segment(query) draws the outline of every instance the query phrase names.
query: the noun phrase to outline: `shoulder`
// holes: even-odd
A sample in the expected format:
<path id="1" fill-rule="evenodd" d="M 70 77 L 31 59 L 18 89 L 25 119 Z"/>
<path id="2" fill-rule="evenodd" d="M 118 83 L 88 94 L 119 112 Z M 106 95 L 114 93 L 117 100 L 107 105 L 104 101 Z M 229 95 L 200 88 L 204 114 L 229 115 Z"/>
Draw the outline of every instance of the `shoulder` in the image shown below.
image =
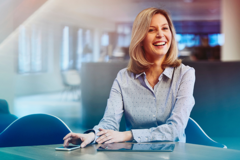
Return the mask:
<path id="1" fill-rule="evenodd" d="M 124 81 L 130 78 L 130 79 L 133 78 L 134 78 L 134 74 L 131 72 L 126 69 L 128 68 L 124 68 L 120 70 L 117 75 L 116 80 L 120 81 Z"/>
<path id="2" fill-rule="evenodd" d="M 194 68 L 187 65 L 181 64 L 181 65 L 175 68 L 174 75 L 180 78 L 185 78 L 183 77 L 190 78 L 194 78 L 195 80 L 195 70 Z"/>
<path id="3" fill-rule="evenodd" d="M 176 71 L 180 72 L 185 73 L 190 70 L 196 71 L 195 70 L 194 68 L 187 65 L 185 65 L 182 63 L 181 65 L 175 68 L 176 70 Z"/>
<path id="4" fill-rule="evenodd" d="M 187 65 L 185 65 L 182 63 L 181 65 L 175 68 L 175 71 L 180 73 L 182 75 L 188 72 L 195 72 L 195 69 L 194 68 Z"/>

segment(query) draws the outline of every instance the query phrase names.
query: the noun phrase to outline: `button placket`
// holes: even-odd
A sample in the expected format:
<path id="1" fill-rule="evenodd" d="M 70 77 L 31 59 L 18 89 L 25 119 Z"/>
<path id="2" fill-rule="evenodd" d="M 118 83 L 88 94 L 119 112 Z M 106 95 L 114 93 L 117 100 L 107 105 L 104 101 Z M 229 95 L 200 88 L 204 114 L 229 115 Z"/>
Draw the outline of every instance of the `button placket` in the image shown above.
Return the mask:
<path id="1" fill-rule="evenodd" d="M 153 98 L 155 107 L 157 107 L 157 103 L 156 96 L 154 93 L 153 97 L 154 96 Z M 153 109 L 152 112 L 153 114 L 152 115 L 155 120 L 156 116 L 156 114 L 155 116 L 156 110 L 157 108 Z"/>

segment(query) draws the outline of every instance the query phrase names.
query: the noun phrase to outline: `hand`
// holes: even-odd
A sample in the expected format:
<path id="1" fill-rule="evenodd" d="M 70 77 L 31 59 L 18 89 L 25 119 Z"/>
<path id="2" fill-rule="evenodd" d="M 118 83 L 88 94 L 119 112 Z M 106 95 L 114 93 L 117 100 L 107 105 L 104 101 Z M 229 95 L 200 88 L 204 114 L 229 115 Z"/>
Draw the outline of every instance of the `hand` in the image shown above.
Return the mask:
<path id="1" fill-rule="evenodd" d="M 93 141 L 95 137 L 95 135 L 92 131 L 91 133 L 85 134 L 70 133 L 66 135 L 63 139 L 64 141 L 64 145 L 62 146 L 67 147 L 69 144 L 70 143 L 77 145 L 80 145 L 80 143 L 82 148 L 84 147 Z"/>
<path id="2" fill-rule="evenodd" d="M 95 141 L 98 142 L 100 144 L 105 143 L 122 142 L 132 140 L 132 133 L 131 131 L 121 132 L 111 130 L 107 130 L 100 128 L 100 132 L 97 133 L 97 136 L 101 136 Z"/>

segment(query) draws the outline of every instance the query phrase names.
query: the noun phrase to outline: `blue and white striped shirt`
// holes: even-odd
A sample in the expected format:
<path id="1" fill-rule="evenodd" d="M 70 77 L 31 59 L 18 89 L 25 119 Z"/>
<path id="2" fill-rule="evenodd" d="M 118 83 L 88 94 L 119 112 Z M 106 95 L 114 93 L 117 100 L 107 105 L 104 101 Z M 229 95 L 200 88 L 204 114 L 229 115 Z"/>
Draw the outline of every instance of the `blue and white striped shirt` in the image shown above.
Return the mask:
<path id="1" fill-rule="evenodd" d="M 195 80 L 195 72 L 194 68 L 182 64 L 178 67 L 167 67 L 159 77 L 159 82 L 152 88 L 147 81 L 145 72 L 139 74 L 135 74 L 125 69 L 120 70 L 112 86 L 104 115 L 100 123 L 93 128 L 95 133 L 99 132 L 99 128 L 118 131 L 121 118 L 124 113 L 125 117 L 127 130 L 131 130 L 135 141 L 139 142 L 162 141 L 176 141 L 184 142 L 186 141 L 185 130 L 191 111 L 195 103 L 193 92 Z M 98 137 L 96 135 L 95 141 Z"/>

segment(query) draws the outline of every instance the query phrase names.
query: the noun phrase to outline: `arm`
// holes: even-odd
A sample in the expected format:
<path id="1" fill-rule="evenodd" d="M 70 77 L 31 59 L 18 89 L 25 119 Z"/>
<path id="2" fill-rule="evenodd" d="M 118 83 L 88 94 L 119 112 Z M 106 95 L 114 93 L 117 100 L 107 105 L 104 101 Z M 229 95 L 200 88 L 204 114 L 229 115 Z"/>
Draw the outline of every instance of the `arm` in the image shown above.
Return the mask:
<path id="1" fill-rule="evenodd" d="M 157 127 L 155 127 L 148 129 L 133 129 L 132 132 L 134 140 L 138 142 L 159 141 L 179 141 L 179 137 L 183 136 L 190 114 L 191 111 L 195 103 L 193 95 L 193 91 L 195 80 L 195 70 L 192 68 L 189 70 L 184 74 L 179 86 L 175 103 L 173 107 L 173 109 L 169 117 L 166 121 L 166 124 L 161 125 Z"/>
<path id="2" fill-rule="evenodd" d="M 131 141 L 133 138 L 132 133 L 131 131 L 119 132 L 119 125 L 124 111 L 123 106 L 123 102 L 122 93 L 120 85 L 124 76 L 123 76 L 120 71 L 115 80 L 111 89 L 110 95 L 105 112 L 103 119 L 100 121 L 99 125 L 95 126 L 94 128 L 95 134 L 96 132 L 96 137 L 94 142 L 102 143 L 104 142 L 108 143 L 117 142 Z"/>
<path id="3" fill-rule="evenodd" d="M 68 146 L 70 144 L 68 143 L 79 144 L 81 143 L 81 147 L 84 147 L 90 143 L 95 143 L 100 135 L 102 139 L 106 136 L 101 136 L 102 134 L 100 133 L 106 133 L 102 131 L 109 131 L 109 135 L 111 132 L 111 134 L 113 138 L 117 137 L 116 141 L 121 141 L 127 139 L 129 139 L 129 132 L 118 132 L 119 128 L 119 124 L 123 114 L 123 107 L 122 96 L 120 88 L 117 80 L 116 78 L 114 82 L 111 89 L 109 98 L 107 102 L 107 106 L 103 117 L 99 124 L 92 129 L 92 130 L 85 131 L 84 134 L 72 133 L 67 134 L 64 138 L 64 146 Z"/>
<path id="4" fill-rule="evenodd" d="M 100 128 L 103 129 L 107 130 L 118 131 L 119 129 L 121 119 L 124 111 L 123 110 L 123 103 L 121 90 L 117 78 L 116 78 L 113 83 L 110 93 L 109 99 L 107 100 L 107 104 L 103 118 L 101 120 L 98 125 L 93 128 L 94 131 L 96 136 L 94 141 L 94 143 L 99 136 L 98 133 Z"/>
<path id="5" fill-rule="evenodd" d="M 129 134 L 130 133 L 126 134 L 123 132 L 117 132 L 119 129 L 119 124 L 123 114 L 123 105 L 122 96 L 119 84 L 117 80 L 116 78 L 111 89 L 109 98 L 107 102 L 107 106 L 103 117 L 99 124 L 92 129 L 85 132 L 83 133 L 85 134 L 70 133 L 64 137 L 64 146 L 68 146 L 70 144 L 68 143 L 79 144 L 82 142 L 81 147 L 84 147 L 90 143 L 95 143 L 97 138 L 102 134 L 98 134 L 100 130 L 104 130 L 105 129 L 110 130 L 114 132 L 114 136 L 119 138 L 122 139 L 128 138 Z"/>

